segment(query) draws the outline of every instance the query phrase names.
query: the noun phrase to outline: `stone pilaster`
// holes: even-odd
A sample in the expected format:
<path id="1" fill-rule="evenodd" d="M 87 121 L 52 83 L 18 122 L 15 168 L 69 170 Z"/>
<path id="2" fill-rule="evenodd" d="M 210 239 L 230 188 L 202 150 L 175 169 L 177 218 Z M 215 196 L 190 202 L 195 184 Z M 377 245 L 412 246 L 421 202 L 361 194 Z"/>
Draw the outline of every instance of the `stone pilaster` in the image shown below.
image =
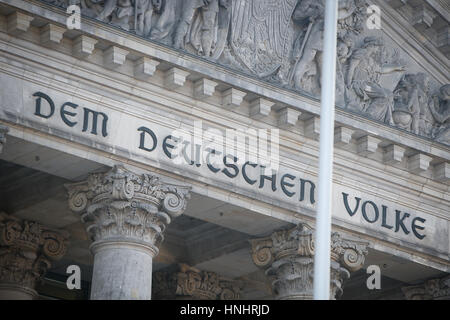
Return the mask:
<path id="1" fill-rule="evenodd" d="M 450 300 L 450 276 L 446 276 L 446 277 L 438 279 L 434 279 L 428 280 L 421 284 L 412 286 L 403 287 L 402 290 L 407 300 Z"/>
<path id="2" fill-rule="evenodd" d="M 159 299 L 196 300 L 239 300 L 242 283 L 239 281 L 234 281 L 225 278 L 215 273 L 206 271 L 202 271 L 184 264 L 180 264 L 177 270 L 172 272 L 163 271 L 155 273 L 154 278 L 155 282 L 154 284 L 155 296 Z"/>
<path id="3" fill-rule="evenodd" d="M 147 300 L 151 299 L 152 260 L 158 254 L 165 230 L 172 220 L 184 212 L 189 198 L 189 187 L 177 186 L 164 183 L 157 176 L 150 174 L 136 174 L 127 170 L 121 166 L 116 166 L 107 173 L 99 173 L 91 174 L 86 181 L 65 186 L 69 193 L 69 207 L 75 212 L 81 214 L 81 219 L 92 239 L 91 251 L 94 255 L 94 265 L 91 294 L 91 299 L 132 299 Z"/>
<path id="4" fill-rule="evenodd" d="M 293 229 L 276 231 L 269 237 L 251 240 L 253 261 L 259 267 L 263 268 L 270 278 L 276 299 L 287 300 L 307 300 L 313 298 L 314 258 L 314 231 L 309 225 L 301 223 Z M 367 253 L 367 243 L 345 239 L 338 233 L 333 233 L 331 243 L 331 270 L 330 297 L 334 299 L 342 294 L 342 284 L 350 276 L 350 272 L 356 271 L 362 267 Z"/>
<path id="5" fill-rule="evenodd" d="M 51 265 L 51 261 L 59 259 L 66 253 L 66 247 L 67 233 L 49 229 L 35 222 L 23 220 L 0 213 L 0 299 L 25 300 L 32 299 L 38 296 L 34 289 L 37 283 L 42 280 L 46 272 Z"/>
<path id="6" fill-rule="evenodd" d="M 3 150 L 3 146 L 6 142 L 6 133 L 8 133 L 9 129 L 5 126 L 0 124 L 0 154 L 1 154 Z"/>

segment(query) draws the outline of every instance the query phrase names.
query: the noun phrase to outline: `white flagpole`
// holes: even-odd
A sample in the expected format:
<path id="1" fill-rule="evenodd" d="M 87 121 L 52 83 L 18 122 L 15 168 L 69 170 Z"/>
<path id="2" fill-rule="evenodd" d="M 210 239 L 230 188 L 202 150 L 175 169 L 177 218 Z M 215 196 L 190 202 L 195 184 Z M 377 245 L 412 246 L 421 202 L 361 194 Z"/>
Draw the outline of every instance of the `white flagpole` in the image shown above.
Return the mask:
<path id="1" fill-rule="evenodd" d="M 330 300 L 330 270 L 331 214 L 332 180 L 333 164 L 334 136 L 335 102 L 336 62 L 337 30 L 338 0 L 326 0 L 325 9 L 323 59 L 321 82 L 322 80 L 321 93 L 320 141 L 319 170 L 318 195 L 318 200 L 316 226 L 314 266 L 314 300 Z"/>

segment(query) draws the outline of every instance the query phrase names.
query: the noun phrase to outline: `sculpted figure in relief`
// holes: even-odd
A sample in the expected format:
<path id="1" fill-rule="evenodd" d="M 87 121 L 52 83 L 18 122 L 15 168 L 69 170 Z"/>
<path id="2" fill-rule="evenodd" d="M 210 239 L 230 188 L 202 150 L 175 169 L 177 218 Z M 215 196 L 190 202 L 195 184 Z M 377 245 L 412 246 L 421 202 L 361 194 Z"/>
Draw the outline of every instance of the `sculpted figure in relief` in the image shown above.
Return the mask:
<path id="1" fill-rule="evenodd" d="M 435 127 L 433 129 L 432 136 L 436 141 L 447 144 L 450 144 L 450 84 L 446 84 L 441 87 L 438 95 L 433 95 L 430 105 L 430 110 L 433 116 L 436 121 Z"/>
<path id="2" fill-rule="evenodd" d="M 174 47 L 180 49 L 185 49 L 185 45 L 190 43 L 199 55 L 218 58 L 221 54 L 225 45 L 229 22 L 229 15 L 228 10 L 231 0 L 187 0 L 183 2 L 181 14 L 174 36 Z"/>
<path id="3" fill-rule="evenodd" d="M 320 88 L 320 70 L 323 48 L 324 14 L 324 4 L 322 0 L 317 1 L 313 0 L 300 0 L 297 5 L 293 14 L 292 19 L 295 24 L 299 26 L 301 31 L 294 42 L 293 51 L 294 62 L 289 77 L 289 83 L 293 83 L 294 87 L 300 89 L 305 89 L 305 78 L 313 76 L 317 79 L 317 83 L 312 85 L 313 88 Z M 360 28 L 359 13 L 356 5 L 355 0 L 340 0 L 338 10 L 338 36 L 339 40 L 338 45 L 338 60 L 339 68 L 343 69 L 343 65 L 347 59 L 353 45 L 353 43 L 349 35 L 349 32 L 358 33 Z"/>
<path id="4" fill-rule="evenodd" d="M 393 89 L 385 88 L 379 84 L 381 75 L 405 71 L 404 66 L 397 64 L 383 64 L 381 61 L 381 49 L 383 42 L 380 38 L 370 37 L 366 37 L 361 48 L 356 49 L 350 58 L 346 80 L 346 97 L 347 107 L 362 112 L 369 114 L 374 119 L 393 125 L 392 115 L 394 100 Z"/>

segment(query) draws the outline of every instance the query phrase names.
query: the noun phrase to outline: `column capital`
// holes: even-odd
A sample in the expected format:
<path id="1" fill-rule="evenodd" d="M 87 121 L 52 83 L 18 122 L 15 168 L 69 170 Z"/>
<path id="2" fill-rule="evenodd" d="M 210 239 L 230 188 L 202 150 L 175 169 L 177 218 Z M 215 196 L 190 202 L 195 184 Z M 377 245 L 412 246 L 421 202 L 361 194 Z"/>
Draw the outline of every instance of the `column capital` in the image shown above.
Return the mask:
<path id="1" fill-rule="evenodd" d="M 3 147 L 3 146 L 6 142 L 6 135 L 9 131 L 8 127 L 4 126 L 5 125 L 0 124 L 0 154 L 2 153 Z"/>
<path id="2" fill-rule="evenodd" d="M 294 228 L 287 230 L 276 231 L 269 237 L 258 239 L 250 240 L 252 247 L 252 257 L 255 264 L 264 269 L 267 275 L 271 277 L 273 289 L 277 299 L 312 299 L 313 295 L 314 245 L 314 229 L 306 223 L 300 223 Z M 364 263 L 368 243 L 347 239 L 339 233 L 333 232 L 331 238 L 331 297 L 334 298 L 342 293 L 342 283 L 350 276 L 350 272 L 359 270 Z"/>
<path id="3" fill-rule="evenodd" d="M 428 280 L 421 284 L 412 286 L 403 287 L 402 290 L 407 300 L 450 300 L 450 275 L 442 278 Z"/>
<path id="4" fill-rule="evenodd" d="M 204 300 L 238 300 L 240 297 L 240 293 L 242 285 L 241 281 L 234 281 L 223 277 L 213 272 L 203 271 L 185 264 L 179 264 L 176 271 L 171 272 L 163 271 L 154 273 L 154 288 L 155 296 L 160 299 L 172 299 L 177 298 L 181 299 Z"/>
<path id="5" fill-rule="evenodd" d="M 88 233 L 95 242 L 130 242 L 148 246 L 157 255 L 159 245 L 163 239 L 163 232 L 172 219 L 177 217 L 183 213 L 187 205 L 187 201 L 190 197 L 190 187 L 173 185 L 162 182 L 160 178 L 153 174 L 136 174 L 126 169 L 122 166 L 114 166 L 111 170 L 105 173 L 91 173 L 86 181 L 65 185 L 69 194 L 69 206 L 72 211 L 80 213 L 82 222 L 86 224 Z"/>
<path id="6" fill-rule="evenodd" d="M 22 220 L 4 213 L 0 213 L 0 286 L 18 286 L 32 292 L 36 283 L 42 279 L 47 270 L 51 265 L 51 261 L 57 260 L 63 257 L 67 248 L 68 233 L 54 230 L 32 221 Z"/>

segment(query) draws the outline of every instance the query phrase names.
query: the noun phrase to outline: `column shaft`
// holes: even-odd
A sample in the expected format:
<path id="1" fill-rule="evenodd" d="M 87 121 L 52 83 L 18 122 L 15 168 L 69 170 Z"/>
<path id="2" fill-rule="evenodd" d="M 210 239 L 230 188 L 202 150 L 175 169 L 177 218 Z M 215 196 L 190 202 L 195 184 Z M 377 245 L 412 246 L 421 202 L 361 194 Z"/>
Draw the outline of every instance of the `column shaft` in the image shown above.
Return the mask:
<path id="1" fill-rule="evenodd" d="M 152 276 L 152 268 L 153 252 L 148 247 L 130 243 L 111 242 L 112 243 L 95 244 L 92 248 L 94 255 L 94 266 L 91 291 L 91 300 L 97 300 L 101 299 L 112 300 L 151 300 Z"/>

